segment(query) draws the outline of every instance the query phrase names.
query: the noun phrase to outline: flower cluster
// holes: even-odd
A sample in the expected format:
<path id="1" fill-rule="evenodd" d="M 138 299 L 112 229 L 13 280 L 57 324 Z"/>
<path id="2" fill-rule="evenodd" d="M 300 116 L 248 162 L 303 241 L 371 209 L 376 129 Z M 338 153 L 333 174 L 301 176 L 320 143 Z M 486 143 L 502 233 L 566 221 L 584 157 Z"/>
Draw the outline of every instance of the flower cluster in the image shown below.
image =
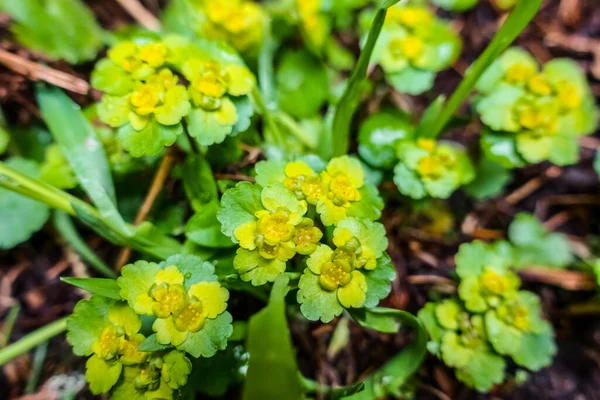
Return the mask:
<path id="1" fill-rule="evenodd" d="M 241 62 L 233 63 L 230 57 L 220 57 L 209 55 L 207 50 L 181 37 L 171 36 L 161 41 L 133 40 L 119 42 L 108 51 L 108 57 L 98 62 L 92 76 L 92 83 L 94 87 L 105 92 L 98 107 L 98 115 L 103 122 L 118 130 L 118 139 L 125 150 L 135 157 L 158 154 L 165 146 L 171 146 L 183 132 L 182 119 L 187 119 L 188 133 L 204 146 L 222 142 L 226 136 L 236 133 L 238 129 L 246 129 L 250 122 L 241 120 L 237 108 L 243 109 L 244 119 L 250 118 L 251 110 L 247 96 L 255 85 L 253 74 Z M 178 74 L 183 74 L 190 84 L 184 84 Z"/>
<path id="2" fill-rule="evenodd" d="M 574 61 L 563 59 L 555 59 L 545 64 L 541 70 L 531 55 L 519 48 L 512 48 L 503 54 L 488 70 L 481 78 L 478 84 L 480 95 L 476 102 L 477 111 L 487 128 L 482 138 L 482 146 L 489 158 L 497 161 L 508 168 L 548 160 L 559 165 L 567 165 L 576 162 L 578 158 L 577 136 L 593 133 L 596 128 L 598 117 L 597 109 L 584 72 Z"/>
<path id="3" fill-rule="evenodd" d="M 266 17 L 265 13 L 259 4 L 248 0 L 228 0 L 222 1 L 200 0 L 198 1 L 189 1 L 188 10 L 196 14 L 196 19 L 198 23 L 194 28 L 198 34 L 211 40 L 225 41 L 230 44 L 237 50 L 244 53 L 257 51 L 262 41 Z"/>
<path id="4" fill-rule="evenodd" d="M 240 245 L 233 264 L 243 280 L 259 285 L 274 281 L 276 277 L 286 271 L 287 263 L 297 255 L 308 256 L 307 267 L 300 278 L 298 298 L 303 313 L 310 319 L 328 321 L 348 307 L 374 306 L 389 293 L 390 281 L 396 275 L 385 252 L 387 242 L 383 225 L 372 220 L 378 219 L 383 205 L 376 188 L 365 182 L 363 168 L 357 160 L 346 156 L 332 159 L 326 166 L 321 160 L 311 157 L 286 163 L 267 161 L 256 165 L 256 184 L 242 182 L 224 193 L 218 215 L 224 233 Z M 335 226 L 332 246 L 322 243 L 324 227 Z"/>
<path id="5" fill-rule="evenodd" d="M 328 17 L 323 11 L 323 4 L 322 0 L 296 0 L 295 4 L 297 9 L 300 21 L 300 26 L 303 34 L 306 39 L 308 46 L 318 51 L 322 49 L 329 38 L 330 26 L 330 21 Z"/>
<path id="6" fill-rule="evenodd" d="M 231 315 L 226 310 L 229 292 L 219 284 L 212 264 L 191 255 L 181 256 L 176 254 L 160 264 L 142 261 L 125 266 L 117 283 L 120 290 L 120 298 L 106 298 L 95 294 L 91 299 L 79 302 L 67 323 L 68 339 L 77 355 L 90 356 L 86 365 L 86 377 L 94 394 L 111 392 L 113 399 L 172 399 L 175 391 L 185 385 L 192 366 L 185 353 L 195 357 L 211 357 L 220 349 L 224 349 L 233 331 Z M 147 328 L 143 328 L 141 315 L 150 323 Z"/>
<path id="7" fill-rule="evenodd" d="M 460 38 L 450 27 L 447 23 L 439 19 L 429 10 L 424 2 L 418 1 L 401 2 L 389 8 L 384 27 L 378 40 L 374 51 L 372 61 L 380 65 L 383 69 L 389 82 L 400 92 L 416 95 L 423 93 L 432 87 L 437 72 L 447 68 L 453 63 L 460 53 L 462 45 Z M 372 12 L 367 12 L 363 16 L 363 28 L 368 28 L 372 20 Z"/>
<path id="8" fill-rule="evenodd" d="M 536 371 L 550 364 L 556 351 L 552 326 L 542 318 L 539 298 L 533 293 L 519 290 L 521 283 L 519 278 L 510 268 L 513 256 L 513 248 L 506 242 L 487 244 L 478 241 L 461 246 L 456 257 L 457 273 L 460 278 L 458 297 L 445 300 L 439 303 L 428 303 L 417 315 L 432 338 L 427 347 L 431 353 L 442 359 L 449 366 L 455 368 L 457 378 L 480 391 L 489 391 L 494 384 L 504 381 L 506 367 L 504 356 L 509 356 L 517 365 Z"/>
<path id="9" fill-rule="evenodd" d="M 89 300 L 84 300 L 78 303 L 68 321 L 68 339 L 77 355 L 90 356 L 86 364 L 86 376 L 93 394 L 112 392 L 112 399 L 171 399 L 174 391 L 185 385 L 192 366 L 185 353 L 175 350 L 164 350 L 152 352 L 141 351 L 137 348 L 147 339 L 140 331 L 142 324 L 140 317 L 124 302 L 95 295 Z"/>
<path id="10" fill-rule="evenodd" d="M 450 142 L 438 143 L 431 139 L 420 138 L 415 141 L 407 140 L 399 141 L 396 145 L 399 162 L 394 169 L 394 180 L 401 193 L 415 199 L 421 199 L 428 196 L 445 199 L 449 197 L 457 188 L 470 182 L 475 178 L 474 167 L 463 149 Z"/>

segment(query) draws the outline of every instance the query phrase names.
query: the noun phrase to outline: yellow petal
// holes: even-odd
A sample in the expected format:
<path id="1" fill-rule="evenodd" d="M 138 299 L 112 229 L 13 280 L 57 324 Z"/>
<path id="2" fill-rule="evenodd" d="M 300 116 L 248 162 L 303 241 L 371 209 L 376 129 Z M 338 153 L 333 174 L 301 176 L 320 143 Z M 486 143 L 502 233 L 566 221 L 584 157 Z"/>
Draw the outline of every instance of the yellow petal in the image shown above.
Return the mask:
<path id="1" fill-rule="evenodd" d="M 288 163 L 285 168 L 285 175 L 289 177 L 306 176 L 312 175 L 315 172 L 303 161 L 294 161 Z"/>
<path id="2" fill-rule="evenodd" d="M 353 234 L 349 229 L 340 227 L 337 227 L 334 232 L 334 236 L 333 240 L 334 244 L 338 247 L 341 247 L 345 245 L 349 240 L 353 238 Z"/>
<path id="3" fill-rule="evenodd" d="M 228 93 L 234 96 L 240 96 L 248 94 L 251 92 L 255 84 L 255 80 L 253 75 L 245 66 L 237 65 L 230 65 L 225 68 L 225 72 L 229 78 Z"/>
<path id="4" fill-rule="evenodd" d="M 227 301 L 229 298 L 229 292 L 217 282 L 200 282 L 190 286 L 189 295 L 194 296 L 200 300 L 203 307 L 201 312 L 209 318 L 215 318 L 226 310 L 227 306 Z"/>
<path id="5" fill-rule="evenodd" d="M 362 167 L 359 161 L 355 159 L 345 155 L 340 157 L 334 158 L 330 161 L 327 167 L 327 171 L 332 177 L 338 174 L 342 174 L 348 177 L 349 179 L 356 188 L 362 187 L 364 183 L 364 172 Z"/>
<path id="6" fill-rule="evenodd" d="M 135 312 L 145 315 L 152 315 L 152 308 L 155 301 L 146 293 L 142 293 L 136 297 L 135 302 Z"/>
<path id="7" fill-rule="evenodd" d="M 237 111 L 234 104 L 227 98 L 223 98 L 221 107 L 214 113 L 215 119 L 220 125 L 227 126 L 235 125 L 237 123 L 238 119 Z"/>
<path id="8" fill-rule="evenodd" d="M 182 285 L 184 281 L 184 277 L 178 269 L 177 267 L 172 265 L 173 266 L 168 266 L 164 269 L 158 272 L 155 277 L 155 283 L 158 285 L 165 283 L 172 285 L 176 284 L 178 285 Z"/>
<path id="9" fill-rule="evenodd" d="M 352 279 L 348 285 L 339 288 L 337 294 L 339 302 L 346 308 L 354 307 L 355 308 L 359 308 L 363 306 L 366 298 L 367 284 L 364 275 L 360 272 L 356 270 L 352 272 Z"/>
<path id="10" fill-rule="evenodd" d="M 257 236 L 256 232 L 257 226 L 256 222 L 251 222 L 238 226 L 234 231 L 234 237 L 239 241 L 240 247 L 244 248 L 248 250 L 253 250 L 257 247 L 255 243 Z"/>

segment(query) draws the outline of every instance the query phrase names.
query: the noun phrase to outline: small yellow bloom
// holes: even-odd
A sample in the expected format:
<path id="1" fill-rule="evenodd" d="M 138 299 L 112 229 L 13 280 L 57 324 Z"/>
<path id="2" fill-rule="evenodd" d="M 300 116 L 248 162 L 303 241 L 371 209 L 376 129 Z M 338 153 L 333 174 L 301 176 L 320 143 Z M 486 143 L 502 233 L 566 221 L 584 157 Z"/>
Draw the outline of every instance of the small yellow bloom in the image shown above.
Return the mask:
<path id="1" fill-rule="evenodd" d="M 424 50 L 424 45 L 421 39 L 415 36 L 410 35 L 412 36 L 408 36 L 401 41 L 401 50 L 403 55 L 409 60 L 413 61 L 420 57 Z"/>
<path id="2" fill-rule="evenodd" d="M 279 210 L 273 213 L 265 210 L 257 212 L 258 223 L 257 221 L 257 233 L 261 236 L 270 244 L 277 244 L 277 243 L 290 240 L 293 236 L 295 227 L 290 221 L 289 214 L 283 210 Z"/>
<path id="3" fill-rule="evenodd" d="M 179 285 L 183 285 L 184 279 L 183 275 L 175 265 L 171 265 L 160 271 L 156 274 L 155 279 L 155 284 L 159 285 L 164 283 L 169 284 Z"/>
<path id="4" fill-rule="evenodd" d="M 579 108 L 582 103 L 582 99 L 576 86 L 572 84 L 566 83 L 562 83 L 558 88 L 558 94 L 559 100 L 561 105 L 570 110 Z"/>
<path id="5" fill-rule="evenodd" d="M 522 127 L 532 130 L 538 128 L 543 125 L 546 119 L 544 111 L 531 106 L 530 106 L 521 111 L 519 118 L 519 122 Z"/>
<path id="6" fill-rule="evenodd" d="M 153 113 L 159 104 L 160 100 L 159 92 L 153 86 L 148 84 L 144 84 L 131 94 L 130 101 L 132 105 L 135 109 L 135 113 L 141 115 L 148 115 Z"/>
<path id="7" fill-rule="evenodd" d="M 235 239 L 239 241 L 240 247 L 249 250 L 253 250 L 257 247 L 255 243 L 257 238 L 257 223 L 254 221 L 238 226 L 234 231 L 234 235 Z"/>
<path id="8" fill-rule="evenodd" d="M 176 316 L 173 319 L 174 325 L 176 329 L 182 332 L 196 332 L 200 330 L 204 325 L 205 319 L 203 312 L 203 307 L 202 302 L 198 301 L 192 301 Z"/>
<path id="9" fill-rule="evenodd" d="M 322 272 L 320 276 L 320 284 L 325 290 L 332 291 L 337 289 L 341 286 L 349 284 L 352 279 L 352 267 L 347 263 L 338 260 L 334 260 L 324 264 L 322 268 Z"/>
<path id="10" fill-rule="evenodd" d="M 154 301 L 152 308 L 153 314 L 160 318 L 166 318 L 172 314 L 177 315 L 182 312 L 188 302 L 188 298 L 183 285 L 175 284 L 163 284 L 154 287 L 150 290 L 150 294 Z"/>
<path id="11" fill-rule="evenodd" d="M 105 327 L 102 331 L 100 336 L 92 345 L 92 349 L 96 355 L 103 359 L 108 360 L 115 358 L 117 356 L 119 348 L 119 338 L 123 336 L 123 332 L 119 330 L 118 326 L 110 325 Z"/>
<path id="12" fill-rule="evenodd" d="M 139 48 L 139 58 L 153 68 L 157 68 L 161 66 L 166 62 L 166 58 L 168 53 L 168 49 L 163 43 L 157 42 L 149 43 L 144 45 Z"/>
<path id="13" fill-rule="evenodd" d="M 138 350 L 139 345 L 146 339 L 142 334 L 137 334 L 128 338 L 122 337 L 119 343 L 119 352 L 121 356 L 119 360 L 122 364 L 126 365 L 130 365 L 142 363 L 146 360 L 148 356 L 148 352 L 142 352 Z"/>
<path id="14" fill-rule="evenodd" d="M 517 328 L 524 331 L 529 330 L 531 326 L 531 322 L 529 312 L 525 306 L 518 305 L 512 308 L 513 325 Z"/>
<path id="15" fill-rule="evenodd" d="M 509 290 L 510 283 L 506 277 L 502 276 L 494 271 L 489 269 L 487 269 L 481 276 L 480 281 L 484 288 L 488 291 L 494 294 L 499 295 L 503 294 L 508 288 Z"/>
<path id="16" fill-rule="evenodd" d="M 428 139 L 420 138 L 417 141 L 417 146 L 429 152 L 433 152 L 436 148 L 436 141 L 432 139 Z"/>
<path id="17" fill-rule="evenodd" d="M 434 19 L 433 15 L 425 8 L 421 7 L 390 7 L 389 19 L 394 22 L 398 22 L 410 28 L 430 26 Z"/>
<path id="18" fill-rule="evenodd" d="M 296 246 L 296 250 L 299 254 L 308 255 L 315 251 L 319 242 L 323 235 L 320 229 L 314 226 L 314 221 L 308 218 L 304 218 L 300 224 L 296 227 L 296 231 L 293 240 Z"/>
<path id="19" fill-rule="evenodd" d="M 307 202 L 314 205 L 325 194 L 326 190 L 320 177 L 303 161 L 295 161 L 287 164 L 285 168 L 285 172 L 286 178 L 283 183 L 286 188 L 295 194 L 300 199 L 305 198 Z"/>
<path id="20" fill-rule="evenodd" d="M 550 95 L 552 92 L 552 88 L 545 78 L 542 74 L 536 74 L 529 79 L 527 84 L 530 91 L 537 95 L 544 96 Z"/>
<path id="21" fill-rule="evenodd" d="M 433 156 L 426 156 L 419 160 L 417 169 L 420 175 L 425 178 L 436 179 L 440 177 L 443 172 L 443 167 L 437 158 Z"/>
<path id="22" fill-rule="evenodd" d="M 512 84 L 517 84 L 524 83 L 535 74 L 535 67 L 530 65 L 514 64 L 506 71 L 506 81 Z"/>

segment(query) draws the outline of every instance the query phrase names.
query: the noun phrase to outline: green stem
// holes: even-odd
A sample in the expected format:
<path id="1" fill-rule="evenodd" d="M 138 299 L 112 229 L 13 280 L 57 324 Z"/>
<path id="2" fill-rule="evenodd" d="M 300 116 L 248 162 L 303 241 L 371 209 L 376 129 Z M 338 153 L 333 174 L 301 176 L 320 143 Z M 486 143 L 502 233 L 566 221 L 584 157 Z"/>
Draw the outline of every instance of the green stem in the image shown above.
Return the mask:
<path id="1" fill-rule="evenodd" d="M 265 131 L 269 131 L 272 136 L 273 134 L 273 142 L 281 147 L 285 143 L 284 139 L 269 109 L 266 105 L 258 88 L 259 87 L 254 86 L 252 93 L 252 97 L 257 108 L 260 114 L 262 114 L 265 125 Z"/>
<path id="2" fill-rule="evenodd" d="M 36 180 L 9 167 L 4 163 L 0 161 L 0 186 L 44 203 L 53 208 L 56 208 L 64 211 L 71 215 L 76 215 L 71 203 L 68 194 L 42 182 Z"/>
<path id="3" fill-rule="evenodd" d="M 302 142 L 302 144 L 311 149 L 315 149 L 315 144 L 302 128 L 298 124 L 295 120 L 286 113 L 282 111 L 277 111 L 279 112 L 274 113 L 273 117 L 277 123 L 278 123 L 282 126 L 284 126 Z"/>
<path id="4" fill-rule="evenodd" d="M 63 332 L 67 329 L 67 318 L 63 318 L 53 322 L 31 333 L 14 343 L 0 350 L 0 366 L 4 365 L 16 357 L 45 342 L 55 336 Z"/>
<path id="5" fill-rule="evenodd" d="M 484 52 L 467 71 L 464 78 L 449 100 L 444 108 L 436 119 L 429 136 L 435 138 L 442 134 L 445 127 L 473 89 L 481 76 L 488 68 L 516 38 L 535 16 L 541 5 L 542 0 L 521 0 L 517 4 L 506 21 L 495 36 Z"/>

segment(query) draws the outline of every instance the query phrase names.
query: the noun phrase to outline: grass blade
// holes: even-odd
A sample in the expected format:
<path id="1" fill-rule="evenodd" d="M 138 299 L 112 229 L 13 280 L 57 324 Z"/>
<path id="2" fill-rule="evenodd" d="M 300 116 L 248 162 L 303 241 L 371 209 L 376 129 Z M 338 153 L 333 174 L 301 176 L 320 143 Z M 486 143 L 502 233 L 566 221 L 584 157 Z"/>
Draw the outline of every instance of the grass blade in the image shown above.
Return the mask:
<path id="1" fill-rule="evenodd" d="M 60 279 L 64 282 L 94 294 L 117 300 L 121 300 L 120 289 L 115 279 L 99 278 L 83 278 L 65 277 Z"/>
<path id="2" fill-rule="evenodd" d="M 432 128 L 430 136 L 435 138 L 442 134 L 444 129 L 455 113 L 471 92 L 481 76 L 487 69 L 506 49 L 517 37 L 535 16 L 541 6 L 542 0 L 521 0 L 516 6 L 484 52 L 474 63 L 465 74 L 464 78 L 449 100 L 437 119 Z"/>

